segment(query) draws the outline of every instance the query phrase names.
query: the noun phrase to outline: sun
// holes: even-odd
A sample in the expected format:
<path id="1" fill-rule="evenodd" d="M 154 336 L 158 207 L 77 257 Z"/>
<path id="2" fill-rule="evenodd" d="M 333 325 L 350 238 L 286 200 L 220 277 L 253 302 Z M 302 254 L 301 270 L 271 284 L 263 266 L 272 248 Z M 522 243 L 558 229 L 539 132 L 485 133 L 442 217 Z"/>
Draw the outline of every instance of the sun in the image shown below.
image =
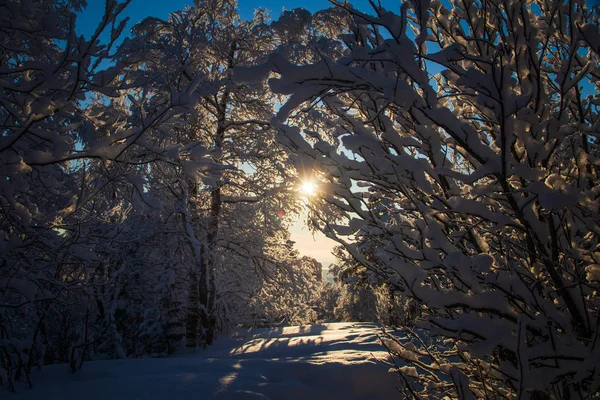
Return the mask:
<path id="1" fill-rule="evenodd" d="M 306 181 L 301 184 L 300 191 L 303 194 L 307 196 L 312 196 L 316 194 L 317 187 L 316 183 L 315 183 L 311 181 Z"/>

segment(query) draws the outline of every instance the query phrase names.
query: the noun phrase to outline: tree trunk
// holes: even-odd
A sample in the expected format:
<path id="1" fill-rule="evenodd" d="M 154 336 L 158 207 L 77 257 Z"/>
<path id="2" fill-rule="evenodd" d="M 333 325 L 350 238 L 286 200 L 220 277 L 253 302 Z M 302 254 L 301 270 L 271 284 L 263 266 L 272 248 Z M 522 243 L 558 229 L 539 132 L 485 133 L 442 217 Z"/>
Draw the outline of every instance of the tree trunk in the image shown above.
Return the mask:
<path id="1" fill-rule="evenodd" d="M 198 283 L 198 278 L 196 272 L 192 271 L 189 276 L 188 301 L 188 306 L 186 320 L 186 347 L 196 347 L 197 345 L 199 318 L 199 306 Z"/>
<path id="2" fill-rule="evenodd" d="M 188 334 L 194 334 L 194 346 L 199 342 L 208 345 L 212 344 L 215 338 L 216 330 L 216 289 L 215 280 L 216 276 L 215 269 L 217 262 L 217 255 L 216 250 L 219 231 L 219 222 L 222 208 L 221 189 L 222 182 L 217 182 L 216 186 L 211 193 L 211 200 L 206 242 L 201 247 L 199 278 L 196 285 L 198 303 L 197 314 L 192 310 L 188 310 Z M 227 108 L 230 98 L 230 90 L 226 85 L 217 103 L 216 112 L 217 124 L 213 144 L 214 150 L 221 150 L 225 139 L 226 128 Z M 234 66 L 235 52 L 238 44 L 233 40 L 228 51 L 227 69 L 231 70 Z M 200 328 L 199 338 L 197 328 L 194 332 L 192 325 Z M 190 289 L 190 301 L 193 293 Z M 193 345 L 188 339 L 188 346 Z"/>
<path id="3" fill-rule="evenodd" d="M 216 252 L 217 237 L 219 230 L 219 220 L 222 204 L 220 187 L 217 187 L 211 194 L 211 208 L 206 246 L 208 251 L 203 258 L 202 273 L 199 286 L 199 290 L 201 305 L 201 324 L 203 336 L 206 345 L 211 345 L 215 338 L 216 322 L 215 308 L 216 302 L 215 267 L 217 261 Z"/>

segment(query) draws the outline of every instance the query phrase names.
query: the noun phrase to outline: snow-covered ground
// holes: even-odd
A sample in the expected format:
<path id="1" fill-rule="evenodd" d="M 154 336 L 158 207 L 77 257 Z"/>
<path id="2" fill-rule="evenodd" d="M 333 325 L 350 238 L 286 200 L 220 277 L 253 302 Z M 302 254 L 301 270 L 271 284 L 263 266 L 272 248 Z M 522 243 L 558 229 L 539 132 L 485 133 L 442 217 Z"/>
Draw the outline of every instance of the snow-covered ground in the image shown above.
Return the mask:
<path id="1" fill-rule="evenodd" d="M 375 359 L 387 359 L 387 353 L 376 337 L 379 328 L 375 324 L 357 323 L 329 323 L 317 325 L 254 330 L 237 339 L 221 339 L 206 351 L 174 358 L 114 360 L 87 362 L 79 372 L 72 374 L 66 365 L 48 366 L 34 376 L 35 389 L 20 389 L 17 393 L 7 395 L 10 400 L 25 399 L 100 399 L 105 400 L 128 399 L 309 399 L 389 399 L 400 398 L 395 388 L 397 377 L 388 371 L 388 367 Z"/>

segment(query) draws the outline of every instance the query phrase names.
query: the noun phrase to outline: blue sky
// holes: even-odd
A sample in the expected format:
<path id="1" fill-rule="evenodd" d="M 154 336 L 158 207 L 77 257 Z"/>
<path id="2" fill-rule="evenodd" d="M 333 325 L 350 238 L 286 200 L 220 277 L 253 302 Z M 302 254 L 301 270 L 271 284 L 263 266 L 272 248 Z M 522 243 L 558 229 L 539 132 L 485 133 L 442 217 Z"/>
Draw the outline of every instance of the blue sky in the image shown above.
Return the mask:
<path id="1" fill-rule="evenodd" d="M 184 9 L 186 5 L 193 5 L 194 0 L 132 0 L 128 8 L 124 11 L 123 15 L 130 18 L 126 31 L 132 27 L 135 23 L 139 22 L 148 16 L 152 16 L 164 19 L 168 18 L 169 13 Z M 300 7 L 307 8 L 309 11 L 314 12 L 330 6 L 329 2 L 325 0 L 312 0 L 303 2 L 298 0 L 264 0 L 260 1 L 254 0 L 240 0 L 238 3 L 241 17 L 245 19 L 251 18 L 255 9 L 260 7 L 265 8 L 271 11 L 272 18 L 276 18 L 284 8 L 289 9 Z M 92 34 L 104 11 L 105 4 L 105 0 L 88 0 L 88 5 L 86 9 L 80 16 L 77 22 L 77 28 L 79 32 L 87 36 Z"/>
<path id="2" fill-rule="evenodd" d="M 296 0 L 238 0 L 238 6 L 241 17 L 245 19 L 252 17 L 254 10 L 259 7 L 270 10 L 272 19 L 276 19 L 284 9 L 290 9 L 302 7 L 312 12 L 331 7 L 331 3 L 326 0 L 310 0 L 306 1 Z M 194 0 L 133 0 L 124 12 L 124 16 L 130 17 L 130 21 L 126 29 L 127 30 L 147 16 L 152 16 L 160 18 L 167 18 L 169 13 L 183 9 L 187 5 L 192 5 Z M 78 19 L 77 24 L 78 31 L 87 36 L 91 34 L 102 16 L 105 5 L 105 0 L 88 0 L 88 6 Z M 382 0 L 382 4 L 394 11 L 399 11 L 400 0 Z M 367 0 L 350 1 L 356 8 L 366 11 L 371 9 Z"/>

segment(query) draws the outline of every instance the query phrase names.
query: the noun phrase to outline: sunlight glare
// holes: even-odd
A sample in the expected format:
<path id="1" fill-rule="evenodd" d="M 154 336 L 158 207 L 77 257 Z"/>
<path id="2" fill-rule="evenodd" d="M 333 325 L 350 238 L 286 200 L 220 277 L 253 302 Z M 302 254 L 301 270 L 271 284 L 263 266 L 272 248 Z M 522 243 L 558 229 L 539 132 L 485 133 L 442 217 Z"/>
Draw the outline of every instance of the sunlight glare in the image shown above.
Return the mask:
<path id="1" fill-rule="evenodd" d="M 307 196 L 312 196 L 316 194 L 317 185 L 313 182 L 309 181 L 305 181 L 301 186 L 301 190 L 300 188 L 301 193 Z"/>

